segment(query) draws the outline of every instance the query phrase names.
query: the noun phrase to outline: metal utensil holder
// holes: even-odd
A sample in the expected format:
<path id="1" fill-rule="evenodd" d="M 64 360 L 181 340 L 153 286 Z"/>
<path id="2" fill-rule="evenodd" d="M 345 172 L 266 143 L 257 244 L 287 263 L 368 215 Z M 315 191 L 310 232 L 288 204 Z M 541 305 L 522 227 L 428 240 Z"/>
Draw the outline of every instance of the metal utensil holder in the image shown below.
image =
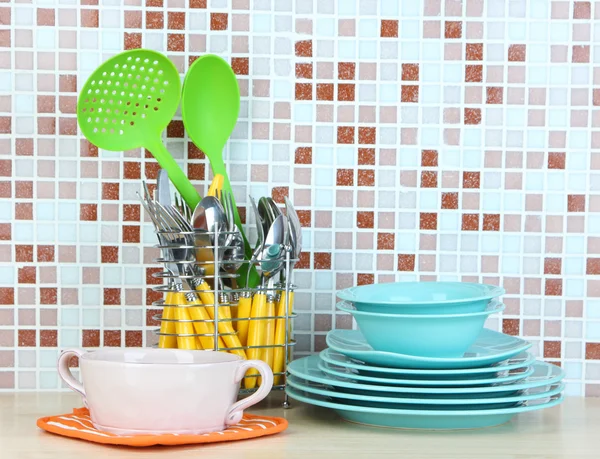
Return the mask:
<path id="1" fill-rule="evenodd" d="M 195 333 L 184 334 L 172 333 L 164 333 L 159 329 L 153 330 L 158 336 L 191 337 L 213 337 L 213 351 L 233 351 L 241 349 L 247 351 L 252 348 L 260 349 L 284 347 L 284 359 L 283 370 L 273 375 L 283 383 L 272 386 L 274 390 L 284 390 L 286 385 L 286 368 L 292 357 L 292 351 L 294 345 L 292 319 L 297 315 L 290 311 L 290 293 L 296 289 L 290 280 L 293 264 L 299 260 L 292 258 L 292 247 L 282 245 L 285 256 L 278 260 L 268 260 L 268 263 L 280 263 L 280 281 L 272 288 L 264 283 L 256 288 L 223 288 L 224 281 L 230 282 L 239 280 L 240 273 L 225 273 L 221 270 L 228 264 L 244 264 L 249 269 L 249 264 L 257 264 L 260 260 L 248 260 L 226 261 L 222 259 L 230 247 L 218 244 L 210 245 L 196 245 L 199 238 L 206 241 L 207 237 L 211 240 L 221 242 L 233 233 L 222 231 L 209 232 L 197 230 L 193 232 L 174 232 L 162 231 L 158 232 L 159 240 L 195 240 L 195 245 L 175 244 L 158 244 L 153 246 L 161 250 L 162 256 L 153 260 L 163 265 L 164 271 L 153 273 L 153 277 L 163 279 L 163 284 L 152 287 L 154 291 L 164 293 L 181 293 L 185 295 L 187 303 L 167 304 L 165 298 L 151 303 L 154 309 L 164 309 L 165 307 L 186 308 L 198 307 L 213 308 L 213 320 L 184 320 L 192 324 L 198 322 L 209 322 L 213 324 L 214 332 L 209 334 Z M 219 345 L 220 338 L 229 335 L 237 335 L 237 331 L 230 333 L 219 333 L 219 322 L 235 322 L 241 320 L 270 320 L 285 319 L 285 338 L 283 344 L 263 345 L 258 346 L 224 347 Z M 273 295 L 278 305 L 280 293 L 285 292 L 285 315 L 262 317 L 251 317 L 240 319 L 233 315 L 229 318 L 222 318 L 219 311 L 226 307 L 237 308 L 239 297 L 252 297 L 258 292 Z M 199 290 L 195 289 L 204 281 L 212 284 L 211 288 L 202 290 L 202 293 L 212 293 L 214 297 L 214 304 L 188 304 L 198 298 Z M 178 259 L 172 254 L 192 253 L 196 254 L 200 250 L 206 252 L 212 250 L 212 260 L 204 261 L 193 259 Z M 161 322 L 170 320 L 178 323 L 178 319 L 165 319 L 161 313 L 153 316 L 153 319 Z M 240 395 L 250 394 L 257 389 L 240 389 Z M 290 406 L 286 394 L 283 407 Z M 204 274 L 209 271 L 211 266 L 213 274 Z M 168 252 L 172 257 L 165 256 Z"/>

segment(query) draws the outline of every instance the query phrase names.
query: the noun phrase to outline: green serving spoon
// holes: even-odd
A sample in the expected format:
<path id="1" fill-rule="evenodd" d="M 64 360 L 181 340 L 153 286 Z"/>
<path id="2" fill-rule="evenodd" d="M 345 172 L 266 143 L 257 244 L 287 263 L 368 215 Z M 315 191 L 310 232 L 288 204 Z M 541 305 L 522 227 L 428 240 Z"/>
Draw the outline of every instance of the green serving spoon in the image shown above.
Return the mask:
<path id="1" fill-rule="evenodd" d="M 240 107 L 240 96 L 239 87 L 234 72 L 228 63 L 218 56 L 209 54 L 198 58 L 190 67 L 185 77 L 183 88 L 182 103 L 182 115 L 185 128 L 189 136 L 197 147 L 204 152 L 210 162 L 213 174 L 220 174 L 224 177 L 223 190 L 227 191 L 233 196 L 230 183 L 223 158 L 223 150 L 236 124 Z M 260 277 L 252 265 L 248 285 L 254 288 L 260 281 Z M 250 264 L 244 264 L 240 269 L 239 282 L 243 287 L 246 283 L 247 272 Z M 242 233 L 245 255 L 248 260 L 252 255 L 252 250 L 243 231 Z M 240 230 L 242 226 L 237 207 L 234 201 L 234 220 Z"/>
<path id="2" fill-rule="evenodd" d="M 82 88 L 77 105 L 77 119 L 84 136 L 93 144 L 102 149 L 113 151 L 123 151 L 143 147 L 150 151 L 163 169 L 167 171 L 170 179 L 190 207 L 194 208 L 200 200 L 199 194 L 162 143 L 161 134 L 172 119 L 180 102 L 181 92 L 181 84 L 179 74 L 173 63 L 165 56 L 157 52 L 144 49 L 137 49 L 121 53 L 107 60 L 94 71 Z"/>

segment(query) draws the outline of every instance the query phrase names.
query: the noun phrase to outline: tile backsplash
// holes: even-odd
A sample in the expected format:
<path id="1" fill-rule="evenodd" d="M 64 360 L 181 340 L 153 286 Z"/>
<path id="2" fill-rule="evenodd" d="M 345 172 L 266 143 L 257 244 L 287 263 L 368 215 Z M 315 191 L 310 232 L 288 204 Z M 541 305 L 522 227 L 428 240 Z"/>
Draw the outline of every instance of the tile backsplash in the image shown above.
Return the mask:
<path id="1" fill-rule="evenodd" d="M 224 154 L 238 201 L 243 209 L 249 195 L 291 196 L 303 224 L 304 252 L 294 278 L 298 285 L 296 330 L 297 356 L 324 348 L 326 330 L 353 326 L 347 316 L 335 313 L 335 290 L 357 284 L 403 280 L 467 280 L 505 285 L 507 311 L 488 326 L 529 339 L 537 356 L 560 365 L 567 371 L 567 394 L 600 396 L 600 94 L 600 2 L 533 0 L 123 0 L 20 0 L 0 4 L 0 390 L 55 389 L 61 387 L 54 367 L 59 351 L 67 347 L 142 346 L 155 343 L 152 303 L 159 297 L 151 290 L 155 237 L 135 195 L 143 178 L 155 179 L 158 164 L 144 151 L 108 152 L 90 145 L 78 131 L 75 113 L 77 93 L 91 72 L 106 58 L 125 49 L 144 47 L 166 52 L 183 74 L 194 59 L 209 51 L 229 60 L 239 80 L 242 97 L 240 119 Z M 211 176 L 204 155 L 190 143 L 179 116 L 166 129 L 166 146 L 203 193 Z"/>

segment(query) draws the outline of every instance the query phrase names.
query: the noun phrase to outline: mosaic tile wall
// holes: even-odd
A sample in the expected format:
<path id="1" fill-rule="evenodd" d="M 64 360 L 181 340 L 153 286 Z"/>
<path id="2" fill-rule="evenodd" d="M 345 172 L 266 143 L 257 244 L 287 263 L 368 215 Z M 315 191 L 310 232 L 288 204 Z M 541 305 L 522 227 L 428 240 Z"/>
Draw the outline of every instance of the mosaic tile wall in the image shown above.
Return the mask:
<path id="1" fill-rule="evenodd" d="M 139 150 L 117 153 L 99 150 L 80 137 L 75 118 L 76 93 L 92 70 L 104 59 L 120 51 L 142 46 L 167 53 L 183 74 L 196 57 L 209 51 L 229 59 L 239 79 L 242 97 L 241 117 L 225 153 L 239 204 L 244 209 L 247 195 L 292 196 L 302 221 L 305 250 L 297 271 L 297 355 L 321 350 L 330 327 L 352 327 L 349 317 L 335 314 L 335 290 L 356 284 L 422 279 L 482 281 L 506 286 L 504 317 L 490 321 L 490 327 L 531 339 L 534 353 L 567 369 L 568 394 L 600 396 L 600 88 L 600 2 L 532 0 L 317 0 L 17 0 L 0 4 L 0 390 L 56 389 L 60 386 L 54 367 L 60 349 L 68 347 L 139 346 L 154 344 L 151 302 L 158 298 L 151 290 L 155 238 L 135 196 L 143 179 L 155 179 L 158 167 L 150 155 Z M 188 140 L 179 117 L 166 130 L 166 145 L 202 192 L 210 179 L 205 158 Z"/>

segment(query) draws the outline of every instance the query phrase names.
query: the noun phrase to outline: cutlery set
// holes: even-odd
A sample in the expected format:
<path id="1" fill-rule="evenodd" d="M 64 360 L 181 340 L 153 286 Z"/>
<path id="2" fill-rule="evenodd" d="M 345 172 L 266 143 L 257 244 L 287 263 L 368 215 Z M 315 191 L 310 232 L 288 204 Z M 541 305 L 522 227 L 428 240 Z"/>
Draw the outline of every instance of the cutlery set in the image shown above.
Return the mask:
<path id="1" fill-rule="evenodd" d="M 171 200 L 167 173 L 160 169 L 154 198 L 145 183 L 142 204 L 155 227 L 162 255 L 157 261 L 165 265 L 165 271 L 154 275 L 168 281 L 155 289 L 166 294 L 165 299 L 153 304 L 163 308 L 163 314 L 154 318 L 161 321 L 158 348 L 199 349 L 225 351 L 236 354 L 243 359 L 262 360 L 273 370 L 277 387 L 281 384 L 289 348 L 294 345 L 288 320 L 293 316 L 293 286 L 288 282 L 301 239 L 299 222 L 290 200 L 286 200 L 287 215 L 283 214 L 271 198 L 261 198 L 258 207 L 251 198 L 259 231 L 257 243 L 250 260 L 246 260 L 240 228 L 235 223 L 231 194 L 220 189 L 221 175 L 216 175 L 207 195 L 201 200 L 193 211 L 178 199 Z M 240 267 L 245 263 L 256 264 L 261 280 L 259 287 L 252 289 L 238 287 Z M 244 389 L 255 389 L 257 382 L 258 372 L 251 370 L 244 381 Z"/>
<path id="2" fill-rule="evenodd" d="M 452 282 L 404 282 L 356 287 L 338 292 L 338 309 L 353 316 L 360 330 L 331 330 L 326 339 L 328 347 L 318 355 L 295 360 L 288 367 L 287 393 L 292 399 L 332 409 L 348 421 L 379 426 L 420 429 L 462 429 L 492 426 L 507 422 L 518 413 L 556 406 L 562 401 L 564 371 L 559 367 L 543 362 L 538 362 L 528 350 L 531 344 L 517 337 L 482 328 L 487 317 L 504 309 L 504 305 L 497 299 L 505 289 L 483 284 Z"/>
<path id="3" fill-rule="evenodd" d="M 194 61 L 187 72 L 182 86 L 176 66 L 165 56 L 152 50 L 136 49 L 119 54 L 107 60 L 94 71 L 82 88 L 77 107 L 78 123 L 86 139 L 100 148 L 116 151 L 144 148 L 151 152 L 160 165 L 155 192 L 144 182 L 139 198 L 156 231 L 161 257 L 155 260 L 164 265 L 164 271 L 154 274 L 165 282 L 153 289 L 164 293 L 164 299 L 153 303 L 163 313 L 153 317 L 160 322 L 158 348 L 225 351 L 246 359 L 264 361 L 274 372 L 276 386 L 281 386 L 292 346 L 293 286 L 290 282 L 292 269 L 301 252 L 301 233 L 300 222 L 291 202 L 285 198 L 285 214 L 270 197 L 262 197 L 257 203 L 250 198 L 258 235 L 257 244 L 252 249 L 245 235 L 222 156 L 224 147 L 236 124 L 240 106 L 240 94 L 236 78 L 229 64 L 216 55 L 204 55 Z M 175 114 L 181 101 L 183 124 L 192 141 L 209 158 L 214 178 L 203 199 L 161 141 L 162 133 Z M 255 390 L 261 378 L 252 368 L 244 380 L 245 390 Z M 177 193 L 171 193 L 170 183 L 175 186 Z"/>

